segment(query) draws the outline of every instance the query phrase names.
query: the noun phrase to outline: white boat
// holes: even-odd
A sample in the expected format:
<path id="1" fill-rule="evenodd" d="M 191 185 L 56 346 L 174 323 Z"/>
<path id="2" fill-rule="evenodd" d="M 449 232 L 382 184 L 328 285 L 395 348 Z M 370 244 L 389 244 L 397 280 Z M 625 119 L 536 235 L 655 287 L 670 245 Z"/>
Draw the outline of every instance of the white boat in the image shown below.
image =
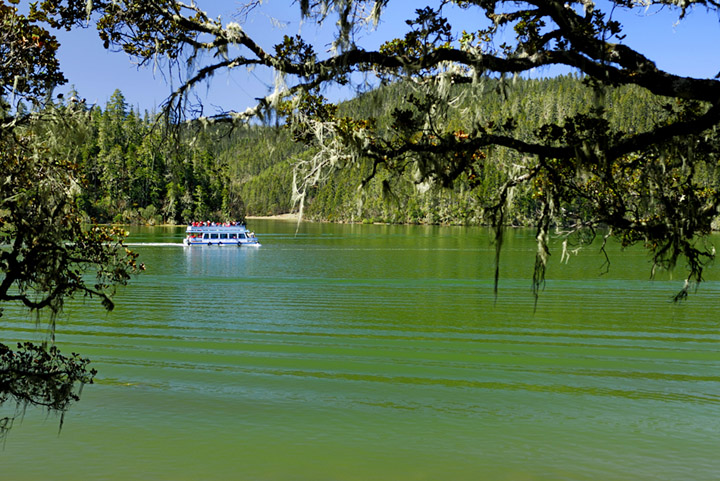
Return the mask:
<path id="1" fill-rule="evenodd" d="M 183 241 L 184 245 L 188 246 L 195 245 L 225 245 L 248 246 L 260 246 L 259 242 L 255 234 L 247 229 L 244 223 L 222 223 L 194 222 L 187 226 L 185 239 Z"/>

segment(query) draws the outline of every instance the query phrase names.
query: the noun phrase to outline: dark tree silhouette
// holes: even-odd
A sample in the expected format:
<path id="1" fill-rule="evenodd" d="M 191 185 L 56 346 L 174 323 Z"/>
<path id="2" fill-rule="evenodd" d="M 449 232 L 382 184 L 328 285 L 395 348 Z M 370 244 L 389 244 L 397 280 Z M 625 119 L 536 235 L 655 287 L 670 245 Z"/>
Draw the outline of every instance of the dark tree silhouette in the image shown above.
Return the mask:
<path id="1" fill-rule="evenodd" d="M 362 43 L 391 1 L 303 0 L 295 4 L 306 21 L 335 23 L 337 30 L 330 54 L 321 55 L 302 35 L 280 37 L 275 45 L 264 45 L 249 36 L 238 21 L 225 23 L 206 14 L 199 3 L 157 0 L 149 1 L 96 1 L 91 6 L 101 15 L 97 25 L 106 47 L 119 47 L 145 64 L 162 57 L 175 66 L 191 65 L 185 82 L 170 96 L 165 106 L 168 117 L 173 123 L 197 115 L 189 101 L 191 90 L 221 72 L 243 72 L 248 68 L 267 67 L 285 78 L 275 91 L 244 112 L 224 112 L 202 120 L 206 122 L 240 122 L 274 110 L 285 118 L 296 138 L 314 146 L 316 155 L 296 164 L 297 197 L 302 201 L 307 187 L 318 184 L 328 169 L 369 165 L 369 178 L 382 169 L 393 175 L 411 171 L 418 185 L 450 185 L 462 176 L 483 169 L 490 160 L 483 150 L 498 147 L 518 152 L 517 160 L 500 167 L 505 177 L 493 200 L 484 207 L 487 218 L 497 229 L 497 245 L 500 250 L 508 203 L 518 187 L 535 191 L 538 248 L 533 285 L 536 293 L 544 282 L 551 227 L 561 228 L 561 235 L 578 242 L 594 238 L 599 228 L 625 245 L 642 244 L 651 252 L 655 267 L 671 269 L 681 260 L 687 265 L 687 281 L 676 298 L 685 298 L 690 287 L 702 281 L 703 266 L 714 257 L 714 250 L 703 241 L 718 213 L 719 194 L 697 171 L 714 172 L 718 151 L 716 130 L 720 117 L 720 81 L 715 78 L 693 78 L 659 69 L 653 61 L 625 44 L 622 25 L 612 17 L 618 9 L 662 8 L 675 11 L 680 21 L 696 9 L 718 13 L 719 3 L 713 0 L 581 1 L 549 0 L 536 1 L 446 0 L 418 6 L 403 38 L 386 39 L 379 49 L 364 49 Z M 468 106 L 466 96 L 501 95 L 513 77 L 545 66 L 563 66 L 581 74 L 596 93 L 596 101 L 527 133 L 520 130 L 513 114 L 500 121 L 489 121 L 487 113 Z M 369 118 L 344 118 L 319 93 L 327 85 L 354 83 L 361 75 L 376 82 L 399 83 L 412 87 L 388 126 Z M 666 112 L 644 130 L 609 128 L 606 92 L 629 85 L 645 89 Z M 68 1 L 63 8 L 45 9 L 59 26 L 69 26 L 80 17 L 86 2 Z M 260 1 L 246 2 L 238 19 L 267 7 Z M 468 12 L 453 26 L 443 13 L 454 7 Z M 507 79 L 498 90 L 482 89 L 487 78 Z M 512 30 L 514 39 L 503 43 L 501 35 Z"/>
<path id="2" fill-rule="evenodd" d="M 65 356 L 53 345 L 56 316 L 61 312 L 66 299 L 78 294 L 98 298 L 107 309 L 113 309 L 112 296 L 117 286 L 125 284 L 143 266 L 136 264 L 136 255 L 123 246 L 124 232 L 110 228 L 84 225 L 75 201 L 81 182 L 76 166 L 57 141 L 59 137 L 72 136 L 86 119 L 87 112 L 72 108 L 43 108 L 53 87 L 66 81 L 55 58 L 57 42 L 35 15 L 22 15 L 13 6 L 0 3 L 0 155 L 0 317 L 4 307 L 14 304 L 38 313 L 49 312 L 49 337 L 41 344 L 21 343 L 16 350 L 0 342 L 0 404 L 15 403 L 17 414 L 29 405 L 45 407 L 62 415 L 73 401 L 77 400 L 83 384 L 92 382 L 95 371 L 87 368 L 88 360 L 77 355 Z M 11 427 L 14 416 L 0 419 L 0 437 Z M 19 106 L 22 99 L 34 106 L 29 112 Z"/>

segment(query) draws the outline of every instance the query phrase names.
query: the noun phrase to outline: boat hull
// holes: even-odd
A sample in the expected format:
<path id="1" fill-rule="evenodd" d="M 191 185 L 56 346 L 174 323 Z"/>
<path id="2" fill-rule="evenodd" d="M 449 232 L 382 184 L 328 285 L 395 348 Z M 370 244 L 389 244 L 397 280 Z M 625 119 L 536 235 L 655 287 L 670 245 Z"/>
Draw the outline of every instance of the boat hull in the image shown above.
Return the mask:
<path id="1" fill-rule="evenodd" d="M 182 241 L 185 246 L 204 246 L 202 245 L 211 246 L 260 246 L 260 243 L 256 241 L 252 242 L 241 242 L 243 241 L 234 242 L 230 240 L 212 240 L 190 241 L 187 238 Z"/>

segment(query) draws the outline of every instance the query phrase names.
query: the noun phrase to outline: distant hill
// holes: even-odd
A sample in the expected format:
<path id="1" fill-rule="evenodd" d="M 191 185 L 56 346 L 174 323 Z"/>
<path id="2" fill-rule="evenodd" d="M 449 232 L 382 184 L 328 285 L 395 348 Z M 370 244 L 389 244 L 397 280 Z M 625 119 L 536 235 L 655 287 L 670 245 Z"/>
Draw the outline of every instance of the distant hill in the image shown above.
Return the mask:
<path id="1" fill-rule="evenodd" d="M 88 216 L 100 221 L 152 223 L 167 222 L 183 223 L 193 219 L 238 218 L 247 215 L 275 215 L 292 211 L 293 163 L 314 153 L 309 148 L 292 140 L 289 132 L 282 126 L 245 126 L 226 131 L 219 127 L 188 131 L 174 142 L 168 142 L 158 128 L 153 128 L 152 115 L 132 111 L 117 90 L 104 109 L 95 107 L 83 138 L 83 149 L 72 154 L 83 167 L 86 181 L 81 202 Z M 340 169 L 330 173 L 327 181 L 312 187 L 306 200 L 304 216 L 309 219 L 340 222 L 374 222 L 476 225 L 483 223 L 482 211 L 505 179 L 502 167 L 517 161 L 517 154 L 502 148 L 491 148 L 483 152 L 486 158 L 449 188 L 419 189 L 409 174 L 393 179 L 383 170 L 363 189 L 357 189 L 369 168 L 361 162 L 356 168 Z M 504 122 L 511 116 L 529 137 L 540 126 L 587 108 L 593 103 L 593 93 L 578 76 L 564 76 L 548 79 L 516 79 L 501 95 L 497 79 L 486 79 L 479 85 L 454 87 L 464 94 L 463 106 L 481 123 Z M 662 114 L 662 106 L 653 104 L 649 96 L 639 87 L 612 90 L 605 101 L 611 125 L 642 132 L 652 119 Z M 392 110 L 401 105 L 411 87 L 400 85 L 389 85 L 366 93 L 339 106 L 339 115 L 357 118 L 374 117 L 380 127 L 389 125 Z M 531 185 L 516 191 L 508 219 L 515 224 L 526 224 L 536 206 Z M 458 127 L 468 118 L 456 118 Z"/>

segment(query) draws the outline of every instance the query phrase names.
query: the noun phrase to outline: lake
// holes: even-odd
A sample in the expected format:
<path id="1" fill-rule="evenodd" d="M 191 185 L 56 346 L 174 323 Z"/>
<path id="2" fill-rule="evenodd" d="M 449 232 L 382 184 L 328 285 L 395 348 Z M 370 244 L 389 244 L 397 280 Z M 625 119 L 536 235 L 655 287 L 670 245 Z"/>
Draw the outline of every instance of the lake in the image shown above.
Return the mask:
<path id="1" fill-rule="evenodd" d="M 116 310 L 108 314 L 92 302 L 73 301 L 56 329 L 60 348 L 90 357 L 99 374 L 68 413 L 60 436 L 57 417 L 32 408 L 12 429 L 0 454 L 2 480 L 309 480 L 716 480 L 720 471 L 720 276 L 716 267 L 707 269 L 707 282 L 684 303 L 672 304 L 671 297 L 681 286 L 682 273 L 649 281 L 650 263 L 645 251 L 611 246 L 611 269 L 604 275 L 603 257 L 596 248 L 588 248 L 564 265 L 556 245 L 536 310 L 530 287 L 535 244 L 532 230 L 508 230 L 502 258 L 499 295 L 493 297 L 493 248 L 486 228 L 313 224 L 282 221 L 257 220 L 250 223 L 263 245 L 259 248 L 179 246 L 183 228 L 136 228 L 129 238 L 148 270 L 118 294 Z M 0 339 L 42 339 L 32 317 L 8 308 L 0 321 Z"/>

